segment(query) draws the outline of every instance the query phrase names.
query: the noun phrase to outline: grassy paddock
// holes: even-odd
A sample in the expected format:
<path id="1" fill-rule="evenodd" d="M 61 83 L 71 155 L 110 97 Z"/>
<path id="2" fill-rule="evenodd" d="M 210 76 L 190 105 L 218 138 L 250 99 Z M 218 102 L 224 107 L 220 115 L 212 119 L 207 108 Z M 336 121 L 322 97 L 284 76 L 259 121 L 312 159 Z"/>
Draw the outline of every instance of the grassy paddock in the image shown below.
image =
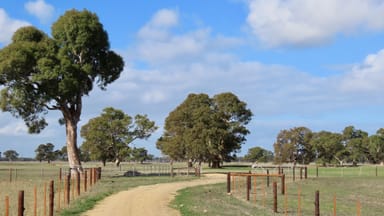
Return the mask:
<path id="1" fill-rule="evenodd" d="M 43 162 L 0 162 L 0 215 L 3 215 L 5 211 L 5 197 L 9 196 L 10 211 L 10 215 L 17 215 L 17 206 L 18 192 L 24 189 L 25 215 L 34 215 L 34 189 L 36 186 L 37 192 L 37 215 L 44 215 L 44 195 L 45 185 L 49 185 L 50 180 L 55 180 L 55 211 L 60 206 L 60 215 L 79 215 L 94 206 L 96 202 L 116 192 L 141 185 L 156 184 L 156 183 L 176 181 L 189 180 L 194 178 L 192 175 L 188 176 L 176 174 L 176 178 L 171 178 L 165 174 L 169 173 L 169 164 L 145 164 L 123 163 L 119 168 L 111 163 L 102 168 L 102 178 L 92 189 L 88 183 L 88 192 L 84 194 L 83 181 L 81 187 L 81 194 L 79 198 L 73 190 L 71 190 L 71 204 L 67 207 L 64 202 L 64 194 L 63 190 L 64 182 L 62 181 L 59 189 L 59 170 L 62 168 L 63 176 L 68 173 L 68 162 L 54 162 L 50 164 Z M 123 177 L 124 173 L 133 169 L 144 176 L 139 177 Z M 99 167 L 102 163 L 84 163 L 83 168 Z M 176 163 L 175 167 L 179 168 L 185 165 Z M 76 200 L 74 202 L 72 195 L 75 195 Z M 47 189 L 47 197 L 48 195 L 48 187 Z M 59 197 L 59 191 L 60 189 L 60 198 Z"/>
<path id="2" fill-rule="evenodd" d="M 382 196 L 384 192 L 384 177 L 382 167 L 379 167 L 379 174 L 376 178 L 376 166 L 363 166 L 361 167 L 337 168 L 319 168 L 319 177 L 315 178 L 316 167 L 309 167 L 309 179 L 305 180 L 287 181 L 286 196 L 280 194 L 280 188 L 278 188 L 278 211 L 277 215 L 285 215 L 285 209 L 287 209 L 287 215 L 298 215 L 298 210 L 303 215 L 314 215 L 315 190 L 320 190 L 320 209 L 321 215 L 333 215 L 334 196 L 336 199 L 336 207 L 337 215 L 356 215 L 358 202 L 361 206 L 361 215 L 381 215 L 384 204 Z M 272 211 L 273 207 L 272 178 L 271 181 L 271 187 L 266 187 L 265 179 L 261 178 L 257 178 L 256 196 L 254 193 L 254 188 L 251 189 L 250 202 L 245 200 L 245 178 L 241 179 L 237 176 L 235 191 L 232 191 L 232 195 L 227 195 L 226 190 L 226 184 L 221 184 L 188 188 L 180 191 L 180 193 L 172 204 L 173 207 L 179 209 L 185 216 L 198 215 L 275 215 Z M 274 179 L 279 183 L 279 179 Z M 299 190 L 300 192 L 300 202 L 299 199 Z M 229 169 L 232 172 L 233 167 Z"/>

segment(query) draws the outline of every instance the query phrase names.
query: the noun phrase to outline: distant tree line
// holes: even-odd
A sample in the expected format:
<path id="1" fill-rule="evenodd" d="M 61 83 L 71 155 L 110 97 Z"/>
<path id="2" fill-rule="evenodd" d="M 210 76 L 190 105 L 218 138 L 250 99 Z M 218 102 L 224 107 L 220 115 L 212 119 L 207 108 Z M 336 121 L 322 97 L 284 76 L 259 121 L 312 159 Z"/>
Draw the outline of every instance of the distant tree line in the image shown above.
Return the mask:
<path id="1" fill-rule="evenodd" d="M 305 127 L 296 127 L 280 131 L 273 146 L 274 146 L 274 163 L 294 163 L 307 164 L 311 162 L 314 162 L 325 165 L 330 164 L 337 164 L 341 165 L 345 163 L 350 163 L 354 164 L 361 163 L 372 163 L 376 164 L 384 161 L 384 128 L 377 129 L 377 133 L 369 136 L 367 132 L 357 129 L 353 126 L 348 126 L 340 133 L 326 131 L 314 132 Z"/>

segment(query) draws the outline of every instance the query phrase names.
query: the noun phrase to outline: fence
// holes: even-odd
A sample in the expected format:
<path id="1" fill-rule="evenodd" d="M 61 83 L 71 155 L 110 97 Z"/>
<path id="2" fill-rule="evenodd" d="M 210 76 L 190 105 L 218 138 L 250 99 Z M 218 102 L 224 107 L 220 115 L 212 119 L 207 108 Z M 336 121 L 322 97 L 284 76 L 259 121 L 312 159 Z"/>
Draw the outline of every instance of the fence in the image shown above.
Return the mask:
<path id="1" fill-rule="evenodd" d="M 50 216 L 64 208 L 70 204 L 70 202 L 89 190 L 101 179 L 101 168 L 86 168 L 81 175 L 79 174 L 71 177 L 70 171 L 65 171 L 61 168 L 57 169 L 49 169 L 49 177 L 45 177 L 44 180 L 33 184 L 34 180 L 32 177 L 33 172 L 22 171 L 22 170 L 10 168 L 6 173 L 8 175 L 1 175 L 2 180 L 1 183 L 2 187 L 8 187 L 9 191 L 18 191 L 17 195 L 14 193 L 5 195 L 3 201 L 4 205 L 0 205 L 0 215 L 2 211 L 4 216 L 14 215 L 32 215 L 34 216 L 39 215 Z M 41 172 L 40 175 L 48 175 L 48 173 Z M 25 179 L 24 176 L 30 176 L 30 179 Z M 51 177 L 56 180 L 46 180 Z M 57 174 L 53 177 L 53 171 Z M 3 181 L 6 177 L 7 181 Z M 4 169 L 2 173 L 5 174 Z"/>
<path id="2" fill-rule="evenodd" d="M 289 180 L 280 167 L 275 174 L 266 169 L 261 173 L 227 173 L 227 193 L 232 196 L 248 201 L 262 209 L 273 211 L 273 214 L 280 213 L 284 215 L 304 215 L 302 211 L 303 198 L 307 199 L 306 204 L 311 197 L 305 196 L 302 195 L 301 186 L 298 187 L 297 191 L 288 190 L 286 180 L 294 182 L 295 178 L 295 174 L 291 175 Z M 320 191 L 316 190 L 313 194 L 312 201 L 314 205 L 313 210 L 315 216 L 320 216 Z M 329 212 L 325 215 L 332 215 L 336 216 L 338 211 L 336 195 L 334 193 L 332 203 L 332 213 Z M 356 215 L 360 216 L 362 207 L 359 199 L 357 199 L 355 208 Z M 305 180 L 307 176 L 305 167 L 301 167 L 303 171 L 299 178 L 295 179 Z M 275 167 L 270 167 L 267 169 L 275 169 Z M 292 174 L 296 172 L 291 170 L 290 170 Z M 328 201 L 326 205 L 330 205 Z"/>
<path id="3" fill-rule="evenodd" d="M 116 171 L 120 175 L 131 177 L 138 176 L 176 176 L 187 175 L 187 176 L 191 175 L 200 176 L 202 168 L 200 166 L 192 167 L 183 166 L 184 164 L 179 163 L 175 164 L 165 163 L 122 163 L 117 167 L 108 169 L 106 172 L 111 172 L 116 173 Z"/>

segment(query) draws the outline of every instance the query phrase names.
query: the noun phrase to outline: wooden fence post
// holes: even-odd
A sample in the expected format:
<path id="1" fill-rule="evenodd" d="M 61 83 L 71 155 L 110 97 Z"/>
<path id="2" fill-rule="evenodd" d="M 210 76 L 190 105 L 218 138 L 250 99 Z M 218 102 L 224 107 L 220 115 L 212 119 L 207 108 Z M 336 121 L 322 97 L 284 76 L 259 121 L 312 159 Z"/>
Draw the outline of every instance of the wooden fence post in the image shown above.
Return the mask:
<path id="1" fill-rule="evenodd" d="M 320 216 L 320 204 L 319 195 L 319 191 L 317 190 L 315 194 L 315 216 Z"/>
<path id="2" fill-rule="evenodd" d="M 71 193 L 70 189 L 71 185 L 70 186 L 71 182 L 71 176 L 72 175 L 68 174 L 66 180 L 65 190 L 66 192 L 66 204 L 69 205 L 70 201 L 70 191 Z"/>
<path id="3" fill-rule="evenodd" d="M 246 180 L 247 186 L 246 185 L 247 191 L 247 201 L 251 200 L 250 199 L 250 195 L 251 185 L 251 176 L 250 175 L 245 177 L 248 179 Z"/>
<path id="4" fill-rule="evenodd" d="M 281 194 L 283 194 L 284 196 L 285 192 L 285 174 L 282 174 L 281 179 Z"/>
<path id="5" fill-rule="evenodd" d="M 231 193 L 231 173 L 227 173 L 227 192 L 228 194 Z"/>
<path id="6" fill-rule="evenodd" d="M 318 177 L 318 166 L 316 166 L 316 177 Z"/>
<path id="7" fill-rule="evenodd" d="M 93 181 L 93 171 L 91 167 L 89 170 L 89 183 L 90 189 L 93 185 L 92 183 Z"/>
<path id="8" fill-rule="evenodd" d="M 85 170 L 84 173 L 84 192 L 87 192 L 87 170 Z"/>
<path id="9" fill-rule="evenodd" d="M 50 181 L 49 190 L 49 216 L 53 216 L 54 214 L 54 181 L 52 180 Z"/>
<path id="10" fill-rule="evenodd" d="M 357 216 L 361 216 L 361 204 L 359 200 L 357 202 Z"/>
<path id="11" fill-rule="evenodd" d="M 18 216 L 23 216 L 24 214 L 24 190 L 20 190 L 22 191 L 19 191 L 18 202 Z"/>
<path id="12" fill-rule="evenodd" d="M 336 216 L 336 196 L 334 193 L 333 200 L 333 216 Z"/>
<path id="13" fill-rule="evenodd" d="M 34 208 L 33 213 L 34 211 L 34 216 L 37 216 L 37 187 L 35 184 L 34 189 Z"/>
<path id="14" fill-rule="evenodd" d="M 267 187 L 269 187 L 270 178 L 269 177 L 269 169 L 267 169 Z M 279 174 L 280 172 L 280 166 L 279 168 Z"/>
<path id="15" fill-rule="evenodd" d="M 292 171 L 292 180 L 295 181 L 295 166 L 293 166 Z"/>
<path id="16" fill-rule="evenodd" d="M 273 209 L 274 213 L 277 213 L 277 184 L 274 180 L 273 185 L 273 197 L 274 201 L 273 204 L 274 202 Z"/>
<path id="17" fill-rule="evenodd" d="M 97 172 L 98 170 L 97 180 L 101 180 L 101 178 L 102 168 L 100 167 L 98 167 Z"/>
<path id="18" fill-rule="evenodd" d="M 44 202 L 43 206 L 44 204 L 43 211 L 43 215 L 46 216 L 46 212 L 47 198 L 47 183 L 44 183 Z"/>
<path id="19" fill-rule="evenodd" d="M 59 181 L 63 180 L 62 179 L 62 168 L 59 168 Z"/>
<path id="20" fill-rule="evenodd" d="M 12 168 L 9 168 L 9 182 L 12 182 Z"/>
<path id="21" fill-rule="evenodd" d="M 305 174 L 303 175 L 305 175 L 305 179 L 307 179 L 307 165 L 304 170 Z"/>
<path id="22" fill-rule="evenodd" d="M 300 167 L 300 180 L 302 180 L 302 173 L 303 167 Z"/>
<path id="23" fill-rule="evenodd" d="M 9 196 L 6 196 L 5 199 L 5 216 L 9 216 Z"/>
<path id="24" fill-rule="evenodd" d="M 77 196 L 80 196 L 80 191 L 81 183 L 80 179 L 81 181 L 81 176 L 79 171 L 77 172 L 76 173 L 76 185 L 77 189 L 76 187 L 77 191 Z"/>

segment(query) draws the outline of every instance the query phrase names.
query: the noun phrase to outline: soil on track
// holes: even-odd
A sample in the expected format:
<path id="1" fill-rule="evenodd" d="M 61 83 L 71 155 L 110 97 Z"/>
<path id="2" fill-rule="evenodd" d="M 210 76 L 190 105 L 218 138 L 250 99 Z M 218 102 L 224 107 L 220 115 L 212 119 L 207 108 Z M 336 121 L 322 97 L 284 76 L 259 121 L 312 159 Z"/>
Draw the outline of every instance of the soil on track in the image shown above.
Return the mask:
<path id="1" fill-rule="evenodd" d="M 170 207 L 169 204 L 174 198 L 178 190 L 185 188 L 199 185 L 219 183 L 226 181 L 226 175 L 220 174 L 207 174 L 199 179 L 191 181 L 167 183 L 144 186 L 141 186 L 109 196 L 96 205 L 92 210 L 86 212 L 81 216 L 104 216 L 108 215 L 113 216 L 176 216 L 181 215 L 178 211 Z"/>

